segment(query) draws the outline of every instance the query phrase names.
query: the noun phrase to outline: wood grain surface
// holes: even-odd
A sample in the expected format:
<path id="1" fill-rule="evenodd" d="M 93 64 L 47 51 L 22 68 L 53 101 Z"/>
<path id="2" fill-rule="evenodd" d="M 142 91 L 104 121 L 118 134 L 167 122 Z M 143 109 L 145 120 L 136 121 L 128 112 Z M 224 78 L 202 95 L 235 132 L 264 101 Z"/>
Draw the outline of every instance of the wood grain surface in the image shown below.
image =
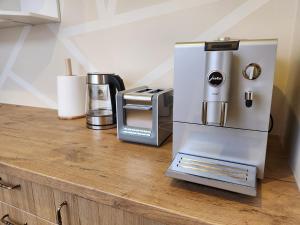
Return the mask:
<path id="1" fill-rule="evenodd" d="M 160 148 L 122 142 L 116 139 L 116 130 L 94 131 L 86 128 L 85 119 L 66 121 L 58 120 L 56 111 L 52 110 L 1 104 L 0 109 L 0 171 L 43 185 L 74 194 L 130 213 L 161 222 L 163 224 L 180 224 L 184 225 L 197 224 L 300 224 L 300 195 L 288 165 L 288 153 L 281 149 L 277 138 L 271 136 L 269 140 L 265 179 L 258 186 L 258 196 L 254 198 L 238 194 L 186 182 L 172 179 L 164 175 L 171 161 L 171 153 L 172 143 L 170 139 Z M 84 208 L 79 210 L 84 214 L 97 212 L 84 212 Z"/>

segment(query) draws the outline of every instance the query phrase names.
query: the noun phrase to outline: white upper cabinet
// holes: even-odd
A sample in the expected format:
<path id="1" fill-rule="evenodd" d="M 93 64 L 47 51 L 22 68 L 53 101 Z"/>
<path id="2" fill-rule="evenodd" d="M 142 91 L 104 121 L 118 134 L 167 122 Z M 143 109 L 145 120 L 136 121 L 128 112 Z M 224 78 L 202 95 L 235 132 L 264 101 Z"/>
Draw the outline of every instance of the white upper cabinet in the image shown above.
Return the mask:
<path id="1" fill-rule="evenodd" d="M 0 0 L 0 28 L 24 25 L 32 25 L 48 23 L 55 22 L 60 22 L 60 9 L 59 0 Z"/>

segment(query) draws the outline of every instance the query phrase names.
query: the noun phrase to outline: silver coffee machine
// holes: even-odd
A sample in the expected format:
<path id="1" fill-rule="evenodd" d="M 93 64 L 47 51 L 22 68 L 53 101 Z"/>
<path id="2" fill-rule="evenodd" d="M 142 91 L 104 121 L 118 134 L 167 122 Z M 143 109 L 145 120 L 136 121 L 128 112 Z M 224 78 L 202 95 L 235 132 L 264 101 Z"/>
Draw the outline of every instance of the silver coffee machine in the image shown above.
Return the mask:
<path id="1" fill-rule="evenodd" d="M 226 38 L 218 41 L 191 43 L 178 43 L 175 47 L 175 63 L 173 125 L 173 161 L 166 173 L 171 177 L 249 195 L 256 196 L 256 179 L 264 176 L 265 161 L 274 75 L 276 56 L 277 40 L 231 40 Z"/>

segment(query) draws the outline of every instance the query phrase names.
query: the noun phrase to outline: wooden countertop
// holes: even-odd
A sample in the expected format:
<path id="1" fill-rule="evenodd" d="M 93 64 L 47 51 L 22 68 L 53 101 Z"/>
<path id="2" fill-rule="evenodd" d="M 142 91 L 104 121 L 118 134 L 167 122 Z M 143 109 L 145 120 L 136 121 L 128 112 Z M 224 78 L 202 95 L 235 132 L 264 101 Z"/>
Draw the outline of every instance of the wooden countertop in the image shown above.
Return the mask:
<path id="1" fill-rule="evenodd" d="M 300 224 L 300 194 L 287 163 L 288 159 L 287 155 L 280 147 L 276 138 L 271 136 L 269 140 L 265 179 L 259 183 L 258 194 L 255 198 L 169 178 L 164 175 L 171 161 L 171 139 L 160 148 L 122 142 L 116 139 L 116 130 L 96 131 L 85 129 L 85 119 L 69 121 L 57 120 L 56 111 L 37 108 L 0 104 L 0 169 L 19 177 L 73 193 L 109 205 L 148 217 L 170 225 L 177 224 L 187 225 L 192 224 L 286 224 Z"/>

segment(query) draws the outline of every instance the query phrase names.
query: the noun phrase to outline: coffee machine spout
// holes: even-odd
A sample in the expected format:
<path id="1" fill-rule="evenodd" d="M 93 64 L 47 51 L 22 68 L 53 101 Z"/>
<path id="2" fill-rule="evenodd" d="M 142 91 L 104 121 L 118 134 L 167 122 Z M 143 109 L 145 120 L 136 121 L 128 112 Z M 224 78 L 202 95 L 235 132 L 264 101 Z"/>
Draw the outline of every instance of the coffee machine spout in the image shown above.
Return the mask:
<path id="1" fill-rule="evenodd" d="M 204 81 L 204 95 L 205 97 L 202 106 L 202 121 L 204 125 L 225 126 L 226 122 L 227 115 L 227 111 L 229 99 L 230 78 L 232 55 L 232 51 L 206 51 L 206 63 Z"/>

